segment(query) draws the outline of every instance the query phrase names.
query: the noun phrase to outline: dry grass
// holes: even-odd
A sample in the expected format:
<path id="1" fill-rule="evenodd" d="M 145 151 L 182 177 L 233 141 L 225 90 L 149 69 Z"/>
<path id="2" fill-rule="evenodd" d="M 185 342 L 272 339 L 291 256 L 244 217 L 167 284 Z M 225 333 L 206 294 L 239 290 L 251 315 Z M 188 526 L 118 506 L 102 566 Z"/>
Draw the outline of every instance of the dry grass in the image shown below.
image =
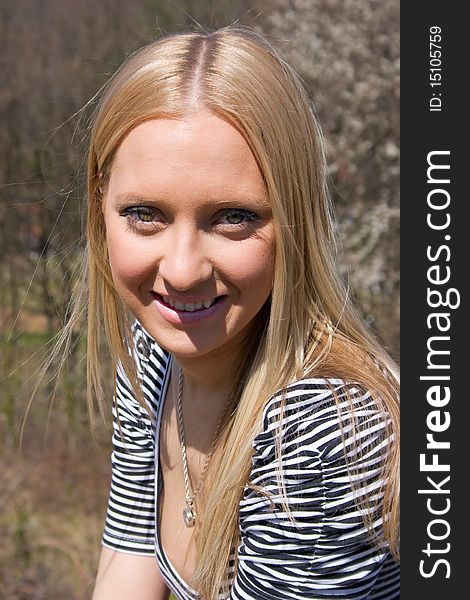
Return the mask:
<path id="1" fill-rule="evenodd" d="M 0 467 L 2 475 L 2 488 L 0 494 L 0 534 L 2 541 L 0 548 L 0 597 L 12 600 L 40 599 L 57 600 L 65 598 L 84 600 L 90 598 L 98 558 L 109 477 L 109 463 L 107 448 L 68 444 L 63 432 L 59 432 L 59 440 L 26 448 L 20 453 L 12 450 L 4 451 L 0 457 Z"/>
<path id="2" fill-rule="evenodd" d="M 101 539 L 110 480 L 111 422 L 93 438 L 89 429 L 83 392 L 83 367 L 72 369 L 74 380 L 62 388 L 59 396 L 52 407 L 46 386 L 42 386 L 26 420 L 22 445 L 18 446 L 19 428 L 29 396 L 24 380 L 25 376 L 34 373 L 41 362 L 41 353 L 34 355 L 49 338 L 45 335 L 23 334 L 16 339 L 14 344 L 0 343 L 0 403 L 0 600 L 90 600 L 101 546 Z M 8 378 L 5 369 L 13 357 L 18 365 L 29 357 L 27 364 Z M 75 356 L 76 364 L 81 362 L 79 356 Z"/>
<path id="3" fill-rule="evenodd" d="M 80 361 L 76 356 L 78 367 L 73 373 L 76 379 L 64 387 L 52 408 L 47 385 L 42 386 L 25 423 L 23 442 L 19 447 L 19 429 L 47 340 L 47 335 L 23 334 L 11 341 L 0 343 L 0 537 L 0 598 L 10 600 L 62 599 L 89 600 L 98 558 L 110 476 L 110 434 L 104 431 L 93 441 L 87 422 Z"/>

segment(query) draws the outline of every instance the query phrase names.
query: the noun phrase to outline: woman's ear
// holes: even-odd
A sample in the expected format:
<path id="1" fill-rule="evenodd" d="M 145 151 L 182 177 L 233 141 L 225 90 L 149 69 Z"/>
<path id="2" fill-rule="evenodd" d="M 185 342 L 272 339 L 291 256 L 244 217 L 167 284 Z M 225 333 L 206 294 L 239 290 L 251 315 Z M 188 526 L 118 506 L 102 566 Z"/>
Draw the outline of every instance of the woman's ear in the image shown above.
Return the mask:
<path id="1" fill-rule="evenodd" d="M 101 209 L 103 213 L 105 209 L 106 187 L 105 174 L 100 170 L 97 175 L 97 182 L 98 184 L 96 188 L 96 195 L 101 204 Z"/>
<path id="2" fill-rule="evenodd" d="M 97 175 L 98 184 L 97 189 L 97 193 L 101 196 L 103 195 L 104 179 L 104 175 L 102 171 L 99 171 Z"/>

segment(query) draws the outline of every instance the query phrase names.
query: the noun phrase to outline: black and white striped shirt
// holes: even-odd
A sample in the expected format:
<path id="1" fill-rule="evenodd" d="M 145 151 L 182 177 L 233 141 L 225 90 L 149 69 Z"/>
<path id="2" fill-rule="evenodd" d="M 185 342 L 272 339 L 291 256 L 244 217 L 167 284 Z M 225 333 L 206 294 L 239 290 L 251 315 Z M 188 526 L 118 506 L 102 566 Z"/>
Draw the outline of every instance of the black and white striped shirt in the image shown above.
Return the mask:
<path id="1" fill-rule="evenodd" d="M 239 516 L 241 541 L 237 551 L 237 565 L 229 595 L 230 600 L 327 600 L 394 600 L 399 598 L 399 568 L 386 547 L 380 549 L 372 543 L 354 499 L 351 483 L 355 460 L 361 461 L 357 485 L 372 501 L 380 493 L 380 481 L 377 476 L 383 433 L 383 420 L 366 392 L 349 387 L 349 393 L 360 408 L 355 411 L 355 419 L 361 419 L 361 426 L 353 445 L 349 420 L 343 420 L 333 398 L 332 387 L 347 413 L 346 386 L 342 380 L 306 379 L 289 386 L 284 393 L 285 405 L 280 432 L 278 422 L 282 396 L 276 393 L 265 407 L 262 430 L 254 440 L 250 483 L 270 493 L 271 499 L 246 485 L 240 504 Z M 156 518 L 161 480 L 159 469 L 159 427 L 171 359 L 138 325 L 135 330 L 136 355 L 142 388 L 153 418 L 139 404 L 123 371 L 118 369 L 114 409 L 114 425 L 111 486 L 103 544 L 114 550 L 143 555 L 155 554 L 162 576 L 178 600 L 192 600 L 198 597 L 178 575 L 163 552 Z M 281 504 L 277 473 L 276 439 L 282 435 L 282 464 L 286 494 L 291 516 Z M 374 525 L 379 532 L 382 524 L 378 518 Z M 357 445 L 361 451 L 358 459 Z"/>

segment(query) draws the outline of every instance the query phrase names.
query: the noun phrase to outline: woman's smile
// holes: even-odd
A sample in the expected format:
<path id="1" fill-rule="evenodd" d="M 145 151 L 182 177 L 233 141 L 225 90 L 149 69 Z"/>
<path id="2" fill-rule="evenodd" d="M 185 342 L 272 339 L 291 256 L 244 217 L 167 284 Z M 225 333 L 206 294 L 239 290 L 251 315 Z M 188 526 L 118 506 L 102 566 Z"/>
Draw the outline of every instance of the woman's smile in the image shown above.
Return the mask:
<path id="1" fill-rule="evenodd" d="M 193 312 L 196 310 L 207 309 L 214 304 L 216 298 L 204 299 L 206 300 L 191 302 L 179 302 L 181 301 L 171 299 L 169 296 L 164 296 L 160 298 L 162 299 L 164 303 L 177 310 Z"/>
<path id="2" fill-rule="evenodd" d="M 191 302 L 174 300 L 168 296 L 163 296 L 154 292 L 155 302 L 157 307 L 164 318 L 169 322 L 176 325 L 188 325 L 212 317 L 222 310 L 224 305 L 224 300 L 228 297 L 223 295 L 203 300 L 199 300 Z"/>
<path id="3" fill-rule="evenodd" d="M 103 206 L 110 264 L 116 288 L 129 309 L 158 343 L 178 357 L 202 356 L 226 346 L 229 353 L 249 333 L 251 324 L 269 297 L 272 289 L 275 255 L 275 237 L 271 209 L 261 174 L 254 156 L 241 134 L 225 120 L 206 110 L 184 119 L 151 119 L 135 127 L 121 143 L 113 163 Z"/>

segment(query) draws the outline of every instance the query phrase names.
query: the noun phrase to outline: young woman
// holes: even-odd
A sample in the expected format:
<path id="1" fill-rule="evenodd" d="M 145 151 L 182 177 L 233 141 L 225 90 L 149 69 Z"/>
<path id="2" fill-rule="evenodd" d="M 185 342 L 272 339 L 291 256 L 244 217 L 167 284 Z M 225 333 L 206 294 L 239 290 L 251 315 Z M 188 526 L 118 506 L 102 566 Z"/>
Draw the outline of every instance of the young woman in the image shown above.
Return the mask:
<path id="1" fill-rule="evenodd" d="M 112 483 L 94 600 L 155 600 L 167 598 L 171 590 L 178 599 L 391 599 L 398 598 L 398 404 L 395 366 L 365 328 L 348 299 L 338 273 L 322 137 L 308 97 L 297 75 L 264 38 L 246 28 L 230 27 L 210 33 L 187 33 L 160 39 L 135 53 L 112 78 L 94 116 L 88 163 L 88 332 L 90 387 L 100 402 L 100 332 L 104 331 L 116 369 Z"/>

